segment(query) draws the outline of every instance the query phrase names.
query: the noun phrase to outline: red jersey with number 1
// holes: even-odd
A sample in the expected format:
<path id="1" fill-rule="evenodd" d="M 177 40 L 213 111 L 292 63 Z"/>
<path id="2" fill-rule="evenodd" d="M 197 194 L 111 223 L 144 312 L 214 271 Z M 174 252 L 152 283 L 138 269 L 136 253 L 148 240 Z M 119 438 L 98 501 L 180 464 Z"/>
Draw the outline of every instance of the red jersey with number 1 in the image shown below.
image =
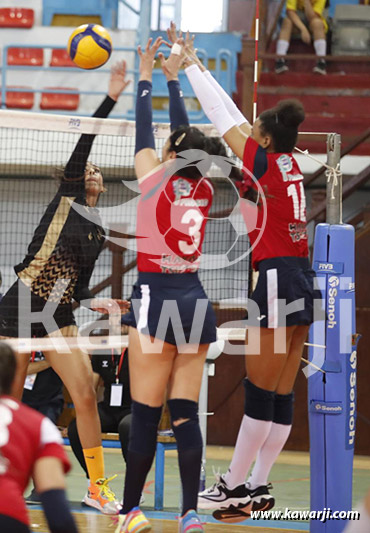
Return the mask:
<path id="1" fill-rule="evenodd" d="M 192 179 L 173 175 L 166 176 L 165 168 L 161 167 L 158 171 L 143 180 L 139 180 L 141 195 L 138 206 L 137 219 L 137 255 L 138 271 L 143 272 L 180 273 L 196 272 L 199 267 L 201 253 L 207 219 L 213 198 L 213 187 L 207 178 Z"/>
<path id="2" fill-rule="evenodd" d="M 62 462 L 65 473 L 70 469 L 70 465 L 62 446 L 62 440 L 59 432 L 52 422 L 41 414 L 8 396 L 0 396 L 0 514 L 13 518 L 28 525 L 29 521 L 23 495 L 32 474 L 35 462 L 39 459 L 45 457 L 56 457 Z"/>
<path id="3" fill-rule="evenodd" d="M 249 233 L 252 249 L 253 266 L 255 267 L 259 261 L 270 258 L 287 256 L 308 257 L 308 251 L 306 221 L 306 202 L 301 171 L 293 155 L 284 153 L 269 153 L 250 137 L 246 141 L 243 160 L 245 184 L 258 192 L 258 188 L 255 182 L 251 179 L 250 174 L 257 180 L 263 191 L 265 202 L 259 201 L 256 228 Z"/>

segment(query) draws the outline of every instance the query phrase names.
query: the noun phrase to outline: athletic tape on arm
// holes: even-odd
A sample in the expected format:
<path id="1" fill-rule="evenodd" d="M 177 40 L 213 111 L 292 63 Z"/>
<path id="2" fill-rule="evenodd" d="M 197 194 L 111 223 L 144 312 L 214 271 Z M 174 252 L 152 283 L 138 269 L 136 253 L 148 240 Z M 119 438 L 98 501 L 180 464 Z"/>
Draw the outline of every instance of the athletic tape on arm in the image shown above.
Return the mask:
<path id="1" fill-rule="evenodd" d="M 234 119 L 230 114 L 220 96 L 202 73 L 197 65 L 191 65 L 184 70 L 192 87 L 205 113 L 211 122 L 212 122 L 219 132 L 220 136 L 222 136 L 233 127 L 237 125 Z"/>

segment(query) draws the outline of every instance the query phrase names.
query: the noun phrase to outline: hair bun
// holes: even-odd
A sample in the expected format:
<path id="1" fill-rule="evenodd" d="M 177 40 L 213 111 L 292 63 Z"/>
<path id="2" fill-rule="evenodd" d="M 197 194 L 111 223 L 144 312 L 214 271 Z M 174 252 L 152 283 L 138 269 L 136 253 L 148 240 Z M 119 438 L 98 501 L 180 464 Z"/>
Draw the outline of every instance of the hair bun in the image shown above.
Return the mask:
<path id="1" fill-rule="evenodd" d="M 276 108 L 276 112 L 278 120 L 278 122 L 282 123 L 284 126 L 297 128 L 303 122 L 305 118 L 305 114 L 303 106 L 300 101 L 293 99 L 284 100 L 279 103 Z"/>

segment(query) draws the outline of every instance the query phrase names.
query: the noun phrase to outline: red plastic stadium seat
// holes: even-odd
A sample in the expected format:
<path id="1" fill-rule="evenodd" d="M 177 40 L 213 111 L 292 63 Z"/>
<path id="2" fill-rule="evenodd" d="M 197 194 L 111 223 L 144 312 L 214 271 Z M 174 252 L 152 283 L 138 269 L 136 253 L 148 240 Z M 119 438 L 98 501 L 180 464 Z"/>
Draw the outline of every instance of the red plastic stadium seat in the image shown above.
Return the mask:
<path id="1" fill-rule="evenodd" d="M 68 53 L 65 49 L 53 49 L 52 52 L 50 64 L 50 67 L 77 67 L 73 61 L 71 59 Z"/>
<path id="2" fill-rule="evenodd" d="M 7 65 L 28 66 L 42 66 L 44 57 L 43 48 L 21 48 L 13 47 L 8 49 L 7 56 Z"/>
<path id="3" fill-rule="evenodd" d="M 12 108 L 25 109 L 31 109 L 34 104 L 34 92 L 22 92 L 21 89 L 32 89 L 31 87 L 21 86 L 22 87 L 16 86 L 9 86 L 9 88 L 18 89 L 21 90 L 13 92 L 7 91 L 6 94 L 6 107 L 12 109 Z"/>
<path id="4" fill-rule="evenodd" d="M 77 109 L 79 105 L 79 96 L 78 89 L 74 88 L 58 87 L 48 87 L 44 89 L 51 90 L 58 90 L 69 91 L 65 93 L 42 93 L 41 96 L 40 109 L 47 110 L 67 110 L 71 111 Z"/>
<path id="5" fill-rule="evenodd" d="M 31 28 L 34 23 L 34 10 L 27 8 L 0 8 L 0 27 L 25 28 Z"/>

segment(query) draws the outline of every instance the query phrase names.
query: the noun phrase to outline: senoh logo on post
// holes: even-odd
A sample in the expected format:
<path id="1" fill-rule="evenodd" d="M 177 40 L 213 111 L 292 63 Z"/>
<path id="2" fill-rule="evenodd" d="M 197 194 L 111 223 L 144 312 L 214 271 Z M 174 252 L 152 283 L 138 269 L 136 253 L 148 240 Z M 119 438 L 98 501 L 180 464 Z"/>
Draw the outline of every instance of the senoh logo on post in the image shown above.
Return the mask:
<path id="1" fill-rule="evenodd" d="M 357 359 L 357 351 L 353 350 L 351 354 L 349 359 L 348 378 L 348 386 L 347 384 L 348 395 L 347 399 L 348 405 L 348 414 L 347 441 L 346 445 L 347 449 L 349 448 L 353 448 L 354 444 L 355 433 L 356 413 L 356 381 Z"/>
<path id="2" fill-rule="evenodd" d="M 328 322 L 327 323 L 328 328 L 332 329 L 337 325 L 336 318 L 336 309 L 335 311 L 336 303 L 336 298 L 338 294 L 338 290 L 337 288 L 339 284 L 339 278 L 336 276 L 330 276 L 328 280 L 328 284 L 329 286 L 328 290 L 327 311 Z"/>

